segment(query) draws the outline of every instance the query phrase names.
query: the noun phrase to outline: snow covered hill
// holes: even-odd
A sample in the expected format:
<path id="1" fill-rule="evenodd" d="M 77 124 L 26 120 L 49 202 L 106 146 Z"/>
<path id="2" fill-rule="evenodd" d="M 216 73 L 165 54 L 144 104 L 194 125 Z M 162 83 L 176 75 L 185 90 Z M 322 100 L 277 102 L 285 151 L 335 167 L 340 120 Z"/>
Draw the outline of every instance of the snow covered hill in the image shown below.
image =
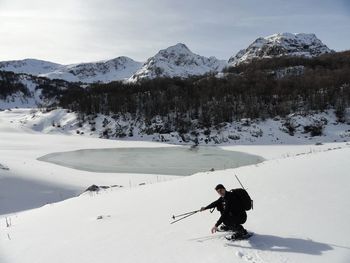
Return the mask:
<path id="1" fill-rule="evenodd" d="M 170 147 L 164 144 L 114 141 L 71 136 L 51 135 L 24 132 L 22 128 L 10 123 L 10 119 L 2 118 L 0 122 L 0 162 L 10 170 L 0 170 L 1 208 L 22 203 L 24 199 L 28 203 L 21 209 L 28 209 L 31 202 L 37 204 L 46 199 L 49 203 L 41 208 L 0 216 L 0 262 L 8 263 L 85 262 L 205 262 L 243 262 L 270 263 L 291 262 L 326 263 L 330 262 L 345 263 L 350 260 L 350 250 L 348 222 L 350 218 L 348 192 L 350 181 L 348 177 L 350 149 L 346 143 L 339 144 L 291 146 L 228 146 L 223 149 L 260 154 L 268 160 L 260 164 L 233 169 L 211 172 L 206 172 L 157 183 L 151 175 L 129 174 L 108 174 L 85 172 L 38 161 L 37 157 L 48 152 L 70 150 L 80 148 L 131 147 Z M 172 215 L 197 209 L 218 198 L 213 188 L 219 182 L 230 188 L 239 187 L 233 175 L 237 173 L 254 200 L 254 210 L 248 212 L 248 220 L 245 227 L 256 234 L 248 241 L 227 242 L 223 233 L 210 234 L 209 230 L 218 218 L 218 213 L 202 212 L 175 224 L 170 224 Z M 132 186 L 103 190 L 98 193 L 88 193 L 57 203 L 51 203 L 73 196 L 74 192 L 93 182 L 97 184 L 127 184 L 130 179 L 134 180 Z M 140 181 L 142 177 L 148 184 L 135 187 L 135 182 Z"/>
<path id="2" fill-rule="evenodd" d="M 75 87 L 76 84 L 57 79 L 53 80 L 26 74 L 16 73 L 4 71 L 0 71 L 0 110 L 16 108 L 34 108 L 55 106 L 58 101 L 58 93 L 70 88 Z"/>
<path id="3" fill-rule="evenodd" d="M 195 75 L 203 75 L 210 72 L 220 72 L 226 66 L 226 62 L 210 56 L 209 58 L 195 54 L 189 50 L 189 48 L 185 44 L 179 43 L 175 45 L 159 51 L 156 55 L 148 59 L 144 64 L 129 80 L 132 81 L 137 81 L 146 78 L 152 79 L 158 77 L 179 77 L 184 78 Z"/>
<path id="4" fill-rule="evenodd" d="M 32 59 L 28 59 L 16 61 L 8 61 L 0 62 L 0 70 L 8 71 L 12 71 L 16 73 L 25 73 L 37 76 L 46 77 L 52 79 L 62 79 L 67 81 L 88 83 L 101 82 L 105 83 L 113 81 L 127 79 L 131 76 L 141 67 L 142 63 L 133 60 L 127 57 L 118 57 L 114 59 L 103 61 L 66 65 L 62 65 L 50 62 Z"/>
<path id="5" fill-rule="evenodd" d="M 317 38 L 315 34 L 297 33 L 299 34 L 287 33 L 280 33 L 265 37 L 261 37 L 257 39 L 245 49 L 239 51 L 236 55 L 231 57 L 228 62 L 230 66 L 235 66 L 241 63 L 249 62 L 255 59 L 267 58 L 285 56 L 296 56 L 311 57 L 318 56 L 322 54 L 334 52 L 334 51 L 330 49 Z"/>
<path id="6" fill-rule="evenodd" d="M 4 61 L 0 62 L 0 70 L 5 71 L 11 71 L 15 73 L 24 73 L 33 75 L 37 76 L 41 74 L 45 74 L 53 71 L 59 69 L 57 68 L 63 66 L 59 64 L 41 60 L 33 59 L 23 59 L 25 60 Z"/>
<path id="7" fill-rule="evenodd" d="M 6 93 L 1 89 L 0 102 L 0 108 L 1 110 L 9 108 L 19 107 L 26 108 L 37 107 L 41 102 L 41 90 L 36 90 L 37 84 L 35 80 L 32 76 L 24 74 L 14 74 L 11 72 L 0 72 L 0 85 L 2 89 L 5 87 L 11 87 Z"/>
<path id="8" fill-rule="evenodd" d="M 118 80 L 123 80 L 127 79 L 135 73 L 141 67 L 142 63 L 135 61 L 130 58 L 126 57 L 120 57 L 110 60 L 97 62 L 68 65 L 63 66 L 54 71 L 40 75 L 52 79 L 57 78 L 75 82 L 80 81 L 86 83 L 102 82 L 105 83 Z"/>
<path id="9" fill-rule="evenodd" d="M 339 122 L 333 110 L 306 115 L 291 114 L 285 118 L 277 117 L 273 119 L 259 120 L 244 119 L 223 125 L 218 129 L 213 126 L 208 134 L 205 129 L 197 129 L 195 135 L 191 132 L 180 134 L 177 132 L 163 133 L 155 132 L 151 134 L 147 133 L 144 121 L 125 116 L 114 116 L 99 114 L 85 116 L 83 120 L 78 114 L 62 109 L 57 109 L 45 112 L 35 109 L 30 110 L 18 109 L 19 110 L 5 111 L 0 114 L 0 117 L 12 118 L 12 122 L 27 130 L 51 134 L 59 134 L 74 135 L 87 137 L 103 138 L 136 141 L 134 140 L 147 141 L 164 142 L 176 144 L 194 144 L 196 140 L 199 145 L 223 145 L 227 144 L 242 145 L 291 144 L 318 144 L 328 142 L 345 142 L 350 141 L 350 109 L 347 110 L 344 123 Z M 154 123 L 155 127 L 163 125 L 160 121 Z"/>

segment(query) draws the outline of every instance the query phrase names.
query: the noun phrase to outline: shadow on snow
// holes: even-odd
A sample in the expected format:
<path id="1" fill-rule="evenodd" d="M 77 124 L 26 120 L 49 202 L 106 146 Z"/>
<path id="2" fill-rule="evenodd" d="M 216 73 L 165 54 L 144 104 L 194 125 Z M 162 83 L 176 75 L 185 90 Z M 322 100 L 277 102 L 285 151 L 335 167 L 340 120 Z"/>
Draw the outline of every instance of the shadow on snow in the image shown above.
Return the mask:
<path id="1" fill-rule="evenodd" d="M 254 234 L 254 236 L 249 239 L 248 242 L 251 246 L 244 246 L 239 243 L 232 242 L 227 245 L 230 246 L 243 248 L 263 250 L 266 251 L 283 252 L 298 253 L 314 255 L 320 255 L 326 251 L 333 250 L 333 247 L 328 244 L 314 241 L 309 239 L 282 237 L 270 235 Z"/>

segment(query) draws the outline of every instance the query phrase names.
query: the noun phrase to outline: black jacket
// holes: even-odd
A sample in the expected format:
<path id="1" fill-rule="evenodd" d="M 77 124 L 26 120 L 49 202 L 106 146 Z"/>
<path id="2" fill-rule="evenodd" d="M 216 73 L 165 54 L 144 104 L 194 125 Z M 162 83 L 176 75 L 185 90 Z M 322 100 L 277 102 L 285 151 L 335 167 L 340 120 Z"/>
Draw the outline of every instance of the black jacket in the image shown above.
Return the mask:
<path id="1" fill-rule="evenodd" d="M 247 216 L 245 210 L 242 206 L 240 199 L 234 193 L 227 191 L 226 190 L 225 196 L 220 198 L 212 203 L 205 207 L 205 209 L 217 208 L 217 209 L 221 214 L 221 215 L 215 226 L 219 226 L 222 223 L 229 220 L 234 222 L 231 223 L 238 224 L 243 224 L 245 221 Z"/>

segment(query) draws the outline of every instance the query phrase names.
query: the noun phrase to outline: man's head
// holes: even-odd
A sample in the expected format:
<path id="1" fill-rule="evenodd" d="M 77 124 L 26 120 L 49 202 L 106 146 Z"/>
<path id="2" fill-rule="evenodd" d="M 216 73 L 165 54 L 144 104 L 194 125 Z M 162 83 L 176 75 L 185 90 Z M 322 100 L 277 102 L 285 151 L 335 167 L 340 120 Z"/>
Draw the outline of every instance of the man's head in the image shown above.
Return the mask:
<path id="1" fill-rule="evenodd" d="M 221 184 L 218 184 L 215 188 L 215 189 L 220 196 L 223 197 L 225 196 L 226 191 L 225 187 Z"/>

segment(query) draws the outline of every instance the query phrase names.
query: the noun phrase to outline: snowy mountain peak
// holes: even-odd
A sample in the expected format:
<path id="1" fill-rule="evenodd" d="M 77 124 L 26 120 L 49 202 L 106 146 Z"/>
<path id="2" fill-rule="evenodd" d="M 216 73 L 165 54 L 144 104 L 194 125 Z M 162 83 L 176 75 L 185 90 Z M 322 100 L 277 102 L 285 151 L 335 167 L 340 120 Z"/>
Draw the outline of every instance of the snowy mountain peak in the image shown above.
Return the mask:
<path id="1" fill-rule="evenodd" d="M 196 75 L 202 75 L 211 72 L 219 72 L 226 66 L 226 62 L 213 57 L 206 57 L 195 54 L 184 44 L 179 43 L 164 49 L 160 50 L 157 54 L 147 60 L 144 64 L 141 69 L 136 72 L 129 80 L 133 82 L 136 81 L 147 78 L 152 79 L 158 77 L 179 77 L 184 78 Z"/>
<path id="2" fill-rule="evenodd" d="M 169 47 L 160 51 L 159 53 L 166 53 L 164 52 L 171 53 L 193 53 L 190 50 L 185 44 L 181 43 L 176 43 L 178 44 Z"/>
<path id="3" fill-rule="evenodd" d="M 328 48 L 321 40 L 317 38 L 315 34 L 299 33 L 285 33 L 287 32 L 270 35 L 266 37 L 261 37 L 257 39 L 250 45 L 247 48 L 240 51 L 234 56 L 231 57 L 228 62 L 231 66 L 235 66 L 243 63 L 252 61 L 254 59 L 267 58 L 285 56 L 296 56 L 311 57 L 318 56 L 322 54 L 334 52 L 334 51 Z"/>
<path id="4" fill-rule="evenodd" d="M 287 46 L 299 45 L 303 45 L 306 50 L 308 45 L 310 49 L 311 48 L 314 48 L 322 46 L 323 47 L 325 46 L 320 39 L 317 38 L 315 34 L 311 33 L 290 33 L 286 32 L 284 33 L 280 33 L 271 35 L 264 38 L 263 39 L 270 43 L 283 44 Z"/>

